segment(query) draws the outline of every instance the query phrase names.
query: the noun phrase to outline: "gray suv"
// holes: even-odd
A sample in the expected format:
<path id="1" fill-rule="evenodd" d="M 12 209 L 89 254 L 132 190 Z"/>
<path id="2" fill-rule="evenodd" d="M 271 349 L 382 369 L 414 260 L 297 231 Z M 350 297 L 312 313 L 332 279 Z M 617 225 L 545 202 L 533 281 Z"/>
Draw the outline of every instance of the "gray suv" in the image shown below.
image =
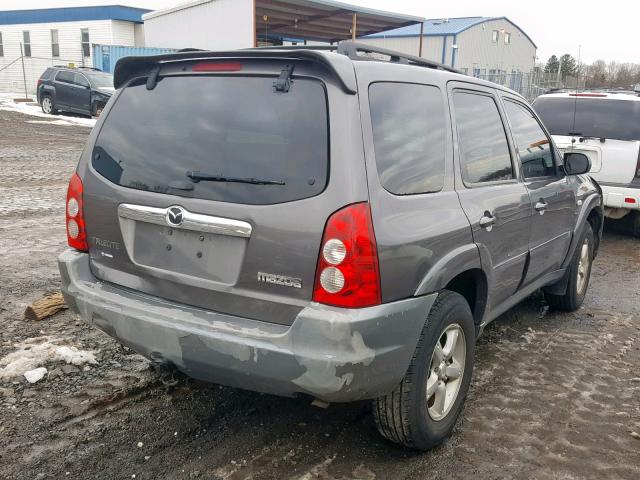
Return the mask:
<path id="1" fill-rule="evenodd" d="M 68 189 L 66 215 L 69 249 L 58 258 L 67 304 L 88 322 L 158 364 L 175 367 L 192 377 L 235 387 L 288 396 L 305 395 L 325 403 L 372 399 L 375 422 L 384 437 L 415 449 L 429 449 L 448 437 L 462 408 L 472 376 L 475 340 L 489 322 L 542 287 L 551 306 L 574 311 L 583 302 L 602 231 L 602 198 L 598 185 L 586 175 L 590 161 L 582 154 L 560 154 L 543 125 L 522 97 L 500 86 L 462 75 L 434 62 L 345 41 L 333 49 L 277 48 L 221 52 L 194 51 L 153 57 L 131 57 L 118 61 L 115 72 L 116 92 L 92 132 Z"/>

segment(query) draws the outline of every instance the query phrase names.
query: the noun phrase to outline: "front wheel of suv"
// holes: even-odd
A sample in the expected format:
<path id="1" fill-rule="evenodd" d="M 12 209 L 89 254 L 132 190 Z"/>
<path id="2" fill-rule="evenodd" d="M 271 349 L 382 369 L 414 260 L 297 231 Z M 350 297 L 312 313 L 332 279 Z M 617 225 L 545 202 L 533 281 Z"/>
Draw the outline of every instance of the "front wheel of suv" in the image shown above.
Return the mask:
<path id="1" fill-rule="evenodd" d="M 586 295 L 590 278 L 592 264 L 594 251 L 594 234 L 591 225 L 587 223 L 578 243 L 571 262 L 569 266 L 569 276 L 566 291 L 563 295 L 558 295 L 550 294 L 545 292 L 545 298 L 549 305 L 560 310 L 571 311 L 577 310 L 581 305 Z"/>
<path id="2" fill-rule="evenodd" d="M 41 106 L 42 110 L 45 114 L 56 115 L 57 113 L 53 100 L 50 95 L 44 95 L 41 102 Z"/>
<path id="3" fill-rule="evenodd" d="M 373 401 L 373 412 L 376 425 L 382 436 L 396 443 L 420 450 L 427 450 L 440 444 L 451 434 L 464 403 L 472 376 L 475 339 L 475 327 L 470 308 L 465 298 L 456 293 L 444 290 L 439 294 L 428 316 L 409 367 L 404 377 L 395 390 Z"/>

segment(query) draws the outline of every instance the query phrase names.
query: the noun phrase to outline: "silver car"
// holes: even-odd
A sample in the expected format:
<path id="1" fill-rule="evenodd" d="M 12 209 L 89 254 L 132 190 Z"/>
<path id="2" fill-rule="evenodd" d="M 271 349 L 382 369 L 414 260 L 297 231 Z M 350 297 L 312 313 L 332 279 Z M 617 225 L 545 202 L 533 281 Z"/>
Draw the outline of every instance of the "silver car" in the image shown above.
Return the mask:
<path id="1" fill-rule="evenodd" d="M 583 173 L 589 170 L 589 159 L 580 153 L 562 156 L 525 99 L 501 86 L 464 76 L 431 61 L 377 49 L 345 41 L 332 49 L 271 48 L 224 52 L 191 52 L 119 60 L 115 72 L 115 92 L 93 131 L 69 186 L 66 222 L 70 248 L 59 257 L 65 299 L 83 319 L 154 362 L 176 368 L 192 377 L 231 386 L 286 396 L 305 395 L 326 403 L 372 399 L 375 421 L 383 436 L 414 449 L 429 449 L 448 437 L 462 408 L 472 376 L 475 340 L 487 323 L 542 287 L 551 306 L 575 310 L 584 298 L 602 230 L 602 197 L 598 185 Z"/>

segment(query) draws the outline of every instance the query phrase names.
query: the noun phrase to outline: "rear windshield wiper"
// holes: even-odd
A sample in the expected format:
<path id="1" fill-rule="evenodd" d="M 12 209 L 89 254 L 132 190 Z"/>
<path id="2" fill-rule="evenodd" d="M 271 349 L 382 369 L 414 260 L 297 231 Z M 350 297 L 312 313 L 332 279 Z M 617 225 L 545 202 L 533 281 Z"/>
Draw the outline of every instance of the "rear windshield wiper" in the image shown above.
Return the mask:
<path id="1" fill-rule="evenodd" d="M 285 181 L 278 181 L 250 178 L 229 177 L 204 173 L 197 171 L 188 171 L 186 174 L 192 181 L 196 183 L 200 181 L 220 182 L 237 183 L 242 183 L 258 185 L 285 185 Z"/>

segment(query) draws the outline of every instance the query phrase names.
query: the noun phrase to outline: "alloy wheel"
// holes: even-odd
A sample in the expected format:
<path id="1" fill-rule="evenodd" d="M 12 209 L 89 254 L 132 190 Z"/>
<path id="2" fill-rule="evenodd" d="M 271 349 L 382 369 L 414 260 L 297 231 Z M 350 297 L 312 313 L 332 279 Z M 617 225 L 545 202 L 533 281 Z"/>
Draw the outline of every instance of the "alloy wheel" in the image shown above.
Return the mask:
<path id="1" fill-rule="evenodd" d="M 42 107 L 44 112 L 48 114 L 50 114 L 52 110 L 52 102 L 50 98 L 49 97 L 45 97 L 42 101 Z"/>
<path id="2" fill-rule="evenodd" d="M 441 334 L 434 348 L 429 369 L 429 375 L 426 388 L 427 405 L 429 416 L 436 421 L 443 419 L 449 413 L 457 398 L 464 373 L 466 358 L 466 343 L 463 329 L 457 324 L 452 324 L 447 326 Z"/>
<path id="3" fill-rule="evenodd" d="M 577 280 L 576 284 L 577 288 L 577 293 L 581 295 L 586 288 L 587 283 L 589 274 L 591 261 L 589 243 L 588 239 L 586 239 L 581 248 L 580 255 L 577 272 Z"/>

